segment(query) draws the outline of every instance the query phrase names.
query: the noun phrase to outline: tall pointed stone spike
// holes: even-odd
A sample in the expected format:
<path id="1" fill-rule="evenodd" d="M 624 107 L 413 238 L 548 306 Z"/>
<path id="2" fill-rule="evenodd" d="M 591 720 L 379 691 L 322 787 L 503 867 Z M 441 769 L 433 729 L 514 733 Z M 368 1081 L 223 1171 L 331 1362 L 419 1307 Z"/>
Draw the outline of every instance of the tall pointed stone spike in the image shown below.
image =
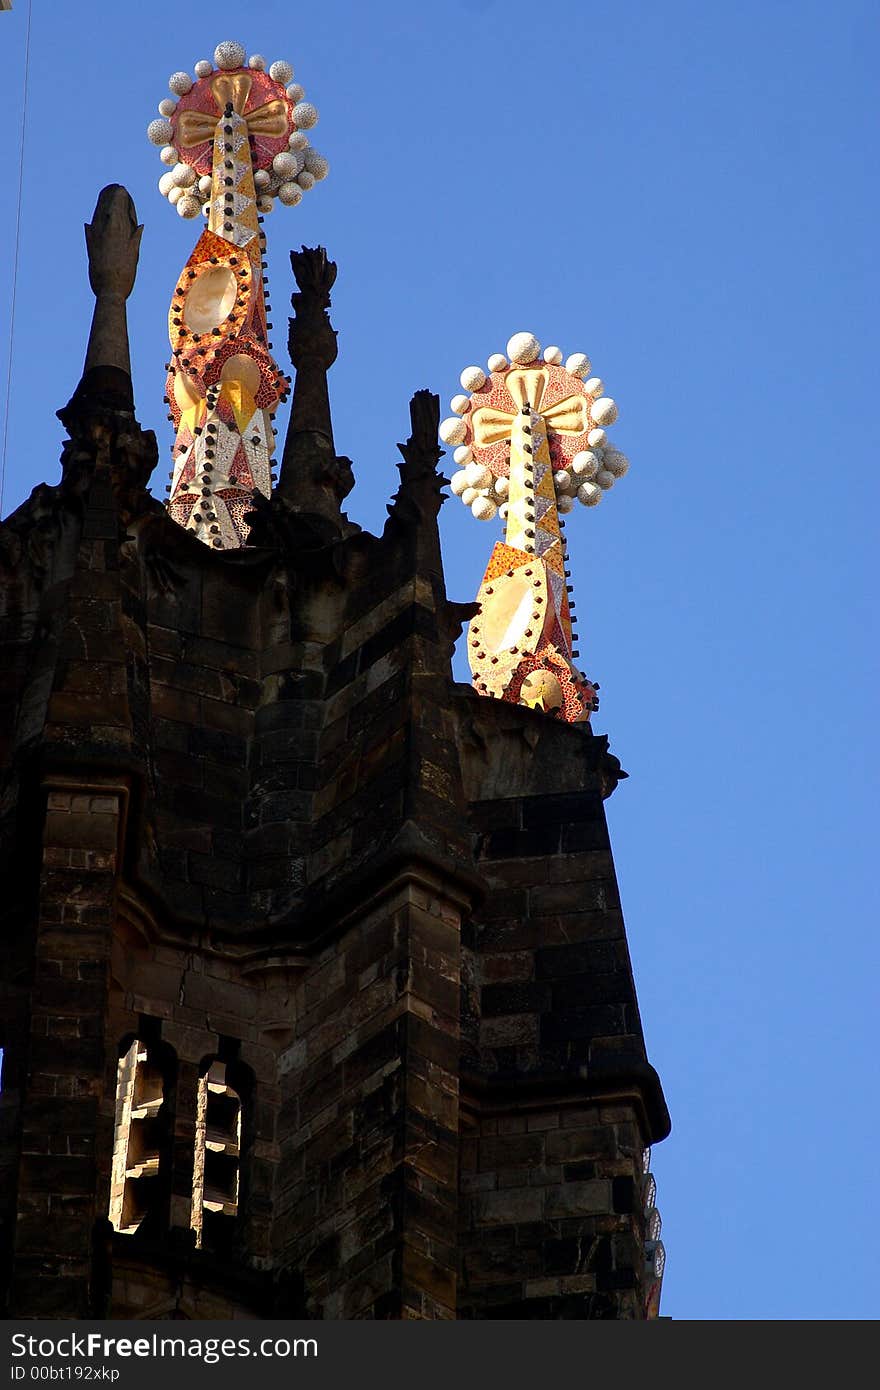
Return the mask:
<path id="1" fill-rule="evenodd" d="M 289 322 L 289 352 L 295 372 L 292 406 L 276 493 L 297 510 L 319 514 L 337 522 L 342 501 L 354 484 L 349 459 L 336 459 L 326 373 L 337 357 L 336 334 L 329 319 L 330 293 L 336 278 L 336 265 L 328 257 L 325 248 L 302 248 L 300 252 L 291 251 L 291 263 L 298 288 L 291 300 L 295 313 Z"/>
<path id="2" fill-rule="evenodd" d="M 90 284 L 96 299 L 82 377 L 76 393 L 89 389 L 117 395 L 130 407 L 133 403 L 126 303 L 134 285 L 143 228 L 138 222 L 133 200 L 125 188 L 115 183 L 104 188 L 99 195 L 91 223 L 85 226 Z"/>

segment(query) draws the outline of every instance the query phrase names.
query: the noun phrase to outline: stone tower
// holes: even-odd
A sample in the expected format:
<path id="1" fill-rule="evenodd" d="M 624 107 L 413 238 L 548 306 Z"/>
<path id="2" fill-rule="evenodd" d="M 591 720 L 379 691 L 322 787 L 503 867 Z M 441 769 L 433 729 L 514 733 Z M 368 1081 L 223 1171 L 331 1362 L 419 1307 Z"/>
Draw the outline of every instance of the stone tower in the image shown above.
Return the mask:
<path id="1" fill-rule="evenodd" d="M 453 683 L 452 646 L 475 608 L 446 598 L 437 523 L 441 491 L 437 397 L 417 391 L 383 535 L 366 534 L 341 511 L 353 473 L 334 447 L 326 382 L 337 348 L 328 313 L 335 268 L 320 249 L 291 256 L 297 284 L 289 343 L 296 383 L 279 481 L 270 499 L 255 494 L 245 547 L 215 551 L 177 523 L 146 489 L 158 452 L 135 418 L 125 317 L 140 233 L 127 193 L 105 189 L 89 233 L 90 275 L 97 302 L 83 377 L 60 416 L 68 433 L 58 486 L 40 485 L 0 529 L 0 853 L 2 860 L 0 983 L 4 1070 L 0 1112 L 0 1255 L 7 1317 L 198 1317 L 639 1319 L 656 1314 L 661 1255 L 647 1149 L 670 1129 L 661 1087 L 646 1056 L 603 806 L 623 775 L 603 736 Z"/>

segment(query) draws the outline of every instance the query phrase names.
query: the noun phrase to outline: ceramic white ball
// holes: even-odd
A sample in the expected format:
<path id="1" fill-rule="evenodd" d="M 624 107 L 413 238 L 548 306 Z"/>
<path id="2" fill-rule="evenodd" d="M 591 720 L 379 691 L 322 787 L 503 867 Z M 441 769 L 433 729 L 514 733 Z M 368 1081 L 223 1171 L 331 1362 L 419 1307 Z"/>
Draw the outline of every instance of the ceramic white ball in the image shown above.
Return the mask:
<path id="1" fill-rule="evenodd" d="M 606 470 L 612 473 L 614 477 L 619 479 L 625 476 L 629 469 L 630 465 L 628 458 L 623 454 L 617 451 L 607 450 L 604 453 L 603 463 Z"/>
<path id="2" fill-rule="evenodd" d="M 214 61 L 217 67 L 224 70 L 232 70 L 244 66 L 246 59 L 246 50 L 241 44 L 234 41 L 222 41 L 214 50 Z"/>
<path id="3" fill-rule="evenodd" d="M 318 109 L 310 102 L 299 102 L 293 109 L 293 119 L 298 130 L 307 130 L 312 128 L 318 123 Z"/>
<path id="4" fill-rule="evenodd" d="M 157 146 L 164 146 L 170 143 L 173 137 L 173 131 L 171 123 L 166 117 L 161 117 L 150 122 L 147 128 L 147 136 L 149 141 Z"/>
<path id="5" fill-rule="evenodd" d="M 602 491 L 594 482 L 585 482 L 578 488 L 577 495 L 578 500 L 587 506 L 595 506 L 601 501 L 602 495 Z"/>
<path id="6" fill-rule="evenodd" d="M 470 484 L 479 489 L 486 489 L 493 483 L 493 475 L 490 468 L 482 463 L 474 462 L 467 466 L 468 479 Z"/>
<path id="7" fill-rule="evenodd" d="M 322 181 L 327 175 L 329 171 L 329 161 L 313 148 L 306 148 L 304 152 L 304 169 L 312 175 L 316 181 Z"/>
<path id="8" fill-rule="evenodd" d="M 441 439 L 445 444 L 452 445 L 463 443 L 466 437 L 467 429 L 464 421 L 456 417 L 449 417 L 442 422 L 439 428 L 439 434 Z"/>
<path id="9" fill-rule="evenodd" d="M 569 356 L 565 363 L 565 368 L 570 374 L 580 378 L 585 378 L 589 372 L 591 365 L 590 359 L 584 353 L 576 353 Z"/>
<path id="10" fill-rule="evenodd" d="M 288 151 L 284 151 L 275 155 L 272 162 L 272 168 L 275 174 L 284 179 L 289 179 L 295 177 L 298 171 L 298 161 L 295 155 Z"/>
<path id="11" fill-rule="evenodd" d="M 477 520 L 486 521 L 493 519 L 496 516 L 497 510 L 496 504 L 487 497 L 481 496 L 477 496 L 473 501 L 471 505 L 471 510 L 473 515 Z"/>
<path id="12" fill-rule="evenodd" d="M 584 479 L 590 479 L 594 477 L 599 467 L 599 460 L 593 452 L 583 451 L 576 454 L 571 461 L 571 472 L 577 477 Z"/>
<path id="13" fill-rule="evenodd" d="M 610 426 L 618 419 L 618 411 L 616 403 L 611 397 L 602 397 L 593 401 L 590 410 L 591 419 L 599 426 Z"/>
<path id="14" fill-rule="evenodd" d="M 507 353 L 511 361 L 523 365 L 534 361 L 540 351 L 540 345 L 537 339 L 531 333 L 521 332 L 512 336 L 507 345 Z"/>
<path id="15" fill-rule="evenodd" d="M 478 390 L 486 383 L 486 373 L 479 367 L 474 365 L 465 368 L 460 375 L 460 382 L 464 390 L 469 392 Z"/>

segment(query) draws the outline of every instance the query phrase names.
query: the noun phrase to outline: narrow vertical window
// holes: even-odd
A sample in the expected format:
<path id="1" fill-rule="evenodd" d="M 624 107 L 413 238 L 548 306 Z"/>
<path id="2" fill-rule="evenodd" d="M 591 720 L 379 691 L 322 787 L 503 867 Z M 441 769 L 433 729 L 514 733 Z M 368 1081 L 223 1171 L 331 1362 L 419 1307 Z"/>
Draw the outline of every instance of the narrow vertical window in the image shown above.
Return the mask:
<path id="1" fill-rule="evenodd" d="M 118 1062 L 109 1219 L 116 1230 L 124 1234 L 133 1234 L 140 1229 L 145 1217 L 155 1206 L 159 1190 L 158 1180 L 162 1166 L 165 1090 L 163 1073 L 147 1044 L 137 1038 L 123 1052 Z"/>
<path id="2" fill-rule="evenodd" d="M 213 1243 L 212 1232 L 222 1238 L 225 1219 L 238 1216 L 242 1130 L 242 1105 L 240 1093 L 228 1083 L 227 1068 L 225 1062 L 213 1061 L 201 1077 L 198 1088 L 191 1225 L 195 1232 L 197 1248 Z"/>

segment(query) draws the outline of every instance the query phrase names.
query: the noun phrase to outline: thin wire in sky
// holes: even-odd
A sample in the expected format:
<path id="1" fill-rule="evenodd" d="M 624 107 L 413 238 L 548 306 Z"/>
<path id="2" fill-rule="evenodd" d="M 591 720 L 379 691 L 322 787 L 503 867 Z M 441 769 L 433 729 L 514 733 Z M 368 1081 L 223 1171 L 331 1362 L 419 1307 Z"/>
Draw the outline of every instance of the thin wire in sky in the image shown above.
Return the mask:
<path id="1" fill-rule="evenodd" d="M 9 342 L 5 397 L 2 455 L 0 462 L 0 518 L 2 518 L 6 471 L 14 338 L 21 225 L 24 157 L 29 77 L 31 23 L 33 0 L 28 0 L 26 28 L 22 109 L 17 200 Z"/>

